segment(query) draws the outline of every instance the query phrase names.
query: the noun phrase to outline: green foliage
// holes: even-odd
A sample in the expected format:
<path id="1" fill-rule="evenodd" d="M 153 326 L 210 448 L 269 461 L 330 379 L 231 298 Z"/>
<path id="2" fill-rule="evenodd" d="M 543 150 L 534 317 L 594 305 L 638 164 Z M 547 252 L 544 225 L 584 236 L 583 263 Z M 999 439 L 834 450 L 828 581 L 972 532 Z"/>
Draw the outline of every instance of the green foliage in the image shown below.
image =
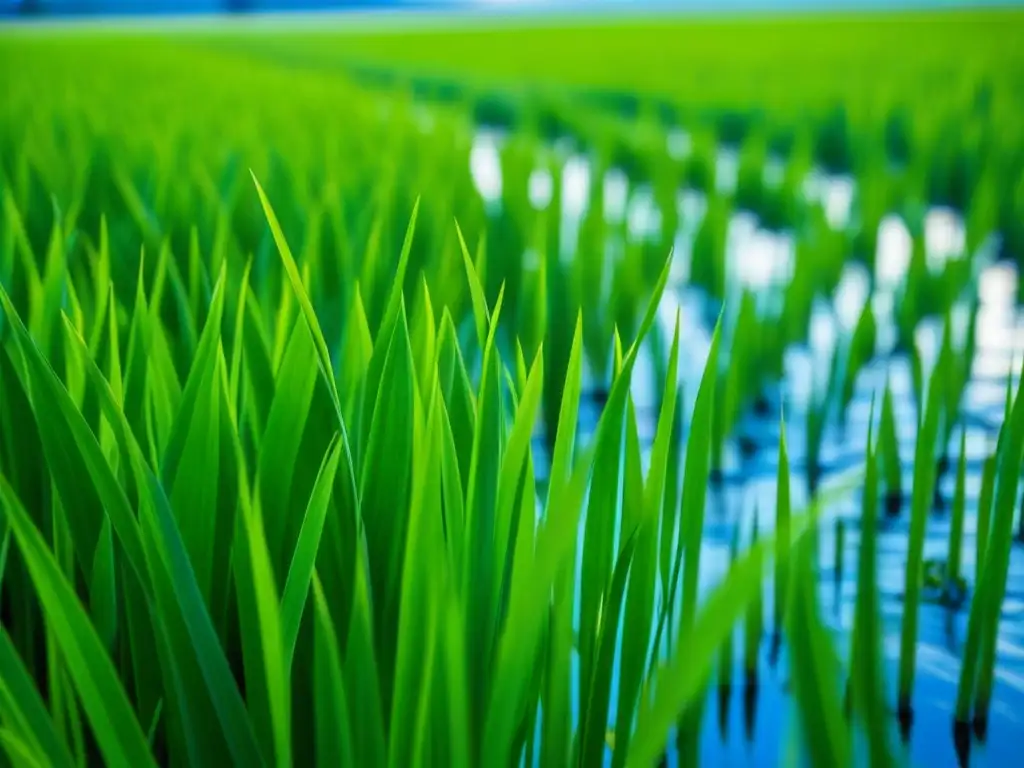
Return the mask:
<path id="1" fill-rule="evenodd" d="M 788 593 L 788 563 L 791 540 L 791 517 L 790 470 L 784 419 L 780 417 L 780 439 L 779 443 L 776 494 L 776 549 L 775 560 L 774 625 L 773 629 L 777 637 L 781 636 L 785 619 L 786 607 L 785 601 Z"/>
<path id="2" fill-rule="evenodd" d="M 887 499 L 891 500 L 891 504 L 897 511 L 902 499 L 902 462 L 899 450 L 899 443 L 891 389 L 887 380 L 885 388 L 881 407 L 879 449 L 883 466 L 883 482 L 886 492 Z"/>
<path id="3" fill-rule="evenodd" d="M 914 252 L 895 307 L 902 342 L 914 365 L 919 415 L 900 674 L 902 699 L 912 692 L 925 522 L 933 496 L 936 460 L 956 428 L 974 357 L 978 253 L 992 231 L 1020 242 L 1019 125 L 1019 14 L 958 15 L 955 42 L 996 51 L 963 77 L 993 81 L 984 100 L 964 86 L 923 94 L 922 84 L 948 68 L 949 30 L 908 39 L 906 16 L 865 21 L 874 46 L 818 20 L 772 20 L 773 34 L 745 23 L 708 21 L 697 36 L 679 20 L 585 25 L 556 20 L 529 30 L 487 29 L 479 34 L 240 32 L 230 25 L 197 33 L 0 31 L 2 60 L 19 62 L 0 109 L 0 741 L 3 765 L 535 765 L 649 766 L 675 746 L 685 764 L 696 760 L 707 683 L 731 684 L 734 635 L 743 623 L 745 673 L 757 676 L 768 567 L 774 567 L 773 632 L 790 654 L 801 747 L 812 764 L 852 764 L 863 728 L 872 764 L 890 765 L 876 580 L 878 492 L 902 493 L 894 401 L 888 385 L 865 458 L 853 647 L 844 671 L 818 606 L 815 541 L 831 473 L 821 446 L 854 400 L 858 376 L 876 355 L 882 322 L 869 298 L 854 332 L 835 349 L 826 387 L 814 386 L 807 411 L 806 472 L 813 498 L 807 513 L 792 508 L 786 425 L 780 420 L 775 533 L 754 514 L 751 540 L 718 584 L 702 584 L 701 560 L 710 485 L 721 479 L 750 410 L 767 410 L 766 385 L 783 378 L 790 346 L 808 341 L 812 315 L 835 293 L 851 255 L 875 266 L 879 221 L 899 211 L 913 231 Z M 988 712 L 1024 433 L 1023 401 L 1010 390 L 1002 439 L 982 475 L 977 567 L 957 714 Z M 752 287 L 731 239 L 737 211 L 754 211 L 763 227 L 792 231 L 797 245 L 785 284 Z M 671 252 L 684 229 L 693 238 L 688 274 L 715 326 L 691 412 L 680 383 L 692 363 L 687 310 L 676 313 L 671 343 L 663 315 L 686 260 Z M 920 206 L 933 199 L 967 211 L 967 252 L 936 269 L 925 249 Z M 842 225 L 803 189 L 814 164 L 857 174 L 855 218 Z M 628 210 L 651 198 L 661 221 L 642 234 L 609 215 L 604 173 L 624 173 Z M 470 170 L 483 122 L 508 127 L 495 152 L 502 192 L 486 198 Z M 562 214 L 565 147 L 590 161 L 586 206 L 571 232 Z M 914 332 L 925 315 L 945 316 L 945 334 L 926 397 Z M 958 577 L 966 503 L 963 431 L 947 574 Z M 914 51 L 913 62 L 881 78 L 872 48 Z M 676 200 L 683 188 L 705 194 L 707 214 L 688 222 Z M 736 189 L 719 169 L 721 144 L 739 145 Z M 950 317 L 965 297 L 971 316 L 965 342 L 955 341 Z M 635 398 L 648 362 L 655 372 L 653 413 Z M 551 171 L 552 201 L 538 205 L 530 195 L 540 170 Z M 844 721 L 838 690 L 848 674 L 855 719 Z M 814 38 L 822 67 L 809 67 L 799 42 Z M 870 76 L 874 102 L 859 109 L 865 91 L 851 70 Z M 680 155 L 669 146 L 683 127 L 690 147 Z"/>
<path id="4" fill-rule="evenodd" d="M 880 623 L 880 604 L 877 580 L 877 538 L 879 482 L 878 461 L 878 446 L 874 439 L 874 411 L 875 401 L 873 397 L 867 448 L 860 531 L 860 544 L 857 567 L 857 594 L 855 606 L 850 685 L 855 709 L 866 735 L 870 764 L 884 767 L 896 764 L 889 746 L 889 728 L 885 712 L 885 682 L 882 667 L 883 653 Z"/>
<path id="5" fill-rule="evenodd" d="M 900 707 L 909 708 L 916 668 L 916 652 L 918 613 L 923 577 L 923 555 L 926 524 L 933 500 L 936 469 L 935 449 L 941 411 L 941 387 L 945 374 L 941 359 L 932 374 L 928 388 L 928 395 L 919 424 L 914 461 L 914 474 L 910 518 L 910 528 L 905 585 L 905 608 L 902 621 L 901 632 L 899 675 Z"/>
<path id="6" fill-rule="evenodd" d="M 959 582 L 961 575 L 962 543 L 965 512 L 966 508 L 966 425 L 961 428 L 961 435 L 951 522 L 946 573 L 947 588 L 954 589 Z"/>

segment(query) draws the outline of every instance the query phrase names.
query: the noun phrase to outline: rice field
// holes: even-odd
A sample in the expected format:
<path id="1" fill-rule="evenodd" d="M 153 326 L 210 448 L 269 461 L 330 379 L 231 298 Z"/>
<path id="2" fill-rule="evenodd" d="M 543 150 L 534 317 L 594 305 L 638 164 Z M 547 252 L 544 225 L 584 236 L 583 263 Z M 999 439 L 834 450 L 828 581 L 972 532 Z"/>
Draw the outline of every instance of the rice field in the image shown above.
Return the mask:
<path id="1" fill-rule="evenodd" d="M 178 25 L 0 27 L 0 765 L 741 765 L 1014 765 L 1024 729 L 1024 400 L 1019 393 L 1024 352 L 1024 13 L 1007 10 L 742 19 L 421 16 L 313 18 L 282 24 L 210 20 Z"/>

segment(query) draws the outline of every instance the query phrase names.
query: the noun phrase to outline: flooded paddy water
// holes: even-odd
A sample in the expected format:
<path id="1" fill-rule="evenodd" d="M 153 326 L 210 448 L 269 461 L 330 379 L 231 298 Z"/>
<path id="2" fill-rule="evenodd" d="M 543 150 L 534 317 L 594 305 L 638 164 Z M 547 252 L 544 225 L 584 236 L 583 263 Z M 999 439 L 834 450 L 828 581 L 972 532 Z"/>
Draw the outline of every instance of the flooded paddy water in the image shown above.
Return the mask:
<path id="1" fill-rule="evenodd" d="M 893 734 L 900 733 L 901 753 L 916 766 L 1015 765 L 1024 724 L 1024 542 L 1014 545 L 999 629 L 995 692 L 986 733 L 971 733 L 968 746 L 955 744 L 953 718 L 972 589 L 977 577 L 977 515 L 983 463 L 991 454 L 1003 419 L 1008 375 L 1016 387 L 1024 351 L 1024 317 L 1017 300 L 1018 277 L 1014 265 L 996 261 L 993 243 L 987 243 L 978 258 L 976 352 L 960 406 L 966 449 L 966 507 L 961 568 L 968 592 L 951 605 L 936 587 L 921 603 L 912 721 L 897 722 L 895 699 L 918 412 L 910 357 L 897 349 L 896 305 L 911 259 L 912 238 L 900 216 L 887 215 L 879 226 L 875 276 L 860 262 L 847 263 L 832 299 L 814 302 L 808 343 L 786 349 L 784 378 L 767 384 L 756 406 L 746 410 L 727 444 L 722 470 L 709 487 L 701 555 L 700 590 L 712 589 L 728 571 L 734 537 L 748 541 L 756 517 L 762 534 L 774 528 L 781 412 L 785 417 L 794 508 L 808 504 L 806 412 L 813 392 L 825 383 L 836 344 L 852 332 L 866 302 L 871 302 L 878 327 L 875 355 L 858 374 L 852 398 L 841 421 L 834 413 L 820 437 L 821 484 L 863 465 L 873 397 L 877 412 L 885 386 L 892 392 L 904 491 L 898 507 L 890 505 L 880 521 L 877 546 L 886 676 Z M 713 680 L 704 701 L 701 760 L 715 766 L 769 765 L 792 753 L 796 726 L 790 712 L 788 659 L 772 627 L 772 579 L 763 583 L 764 620 L 755 675 L 744 669 L 742 628 L 736 627 L 731 682 Z M 530 175 L 528 196 L 534 208 L 560 210 L 563 261 L 572 261 L 593 184 L 603 184 L 606 221 L 626 221 L 627 238 L 643 240 L 659 233 L 662 215 L 647 184 L 632 184 L 622 169 L 612 168 L 599 180 L 586 153 L 567 153 L 562 167 L 561 200 L 553 200 L 549 168 L 538 168 Z M 683 414 L 691 413 L 715 325 L 705 293 L 689 284 L 694 238 L 708 207 L 704 193 L 680 188 L 676 199 L 680 226 L 674 241 L 671 281 L 658 313 L 661 332 L 670 339 L 678 311 L 681 329 L 679 382 Z M 818 585 L 823 613 L 842 654 L 848 654 L 854 619 L 861 502 L 860 487 L 827 505 L 818 536 Z M 737 288 L 753 290 L 761 301 L 777 300 L 793 273 L 795 234 L 762 228 L 756 215 L 740 210 L 729 221 L 726 254 Z M 924 539 L 926 569 L 947 562 L 960 436 L 959 426 L 945 449 Z M 502 198 L 501 149 L 505 135 L 499 130 L 481 128 L 474 139 L 469 161 L 476 187 L 492 212 L 500 210 Z M 832 228 L 847 227 L 855 191 L 854 178 L 813 168 L 803 183 L 803 195 L 822 205 Z M 934 207 L 923 216 L 928 268 L 935 270 L 964 251 L 963 218 L 953 209 Z M 642 444 L 649 451 L 659 407 L 655 366 L 648 353 L 635 371 L 633 386 Z M 934 316 L 919 323 L 915 335 L 923 369 L 929 372 L 939 353 L 944 323 Z M 724 147 L 716 153 L 716 186 L 723 193 L 736 189 L 737 152 Z M 582 439 L 593 430 L 601 410 L 600 383 L 593 379 L 580 411 Z M 685 157 L 689 142 L 685 131 L 667 131 L 670 155 Z M 960 337 L 967 333 L 970 304 L 962 299 L 954 315 Z M 781 160 L 768 159 L 765 180 L 782 175 Z M 610 245 L 605 255 L 610 265 L 622 250 Z M 672 767 L 680 758 L 672 747 L 664 759 Z M 538 433 L 534 455 L 544 456 L 544 441 Z"/>

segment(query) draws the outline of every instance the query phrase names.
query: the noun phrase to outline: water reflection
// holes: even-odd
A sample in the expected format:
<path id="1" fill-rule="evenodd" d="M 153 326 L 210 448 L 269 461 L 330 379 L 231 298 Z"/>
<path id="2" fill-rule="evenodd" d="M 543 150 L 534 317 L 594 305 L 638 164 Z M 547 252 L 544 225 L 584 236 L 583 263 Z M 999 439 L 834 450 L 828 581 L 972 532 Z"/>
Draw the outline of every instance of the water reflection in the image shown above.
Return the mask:
<path id="1" fill-rule="evenodd" d="M 536 168 L 531 173 L 529 179 L 528 194 L 530 202 L 534 209 L 539 210 L 544 210 L 550 205 L 553 193 L 553 180 L 550 171 L 545 168 Z"/>
<path id="2" fill-rule="evenodd" d="M 669 129 L 666 133 L 666 147 L 669 157 L 676 160 L 682 159 L 686 157 L 690 154 L 692 147 L 692 142 L 689 134 L 684 130 L 677 127 Z"/>
<path id="3" fill-rule="evenodd" d="M 876 283 L 879 289 L 894 290 L 899 286 L 908 270 L 912 251 L 912 241 L 910 233 L 902 218 L 894 214 L 890 214 L 883 217 L 880 223 L 877 240 L 876 269 Z"/>
<path id="4" fill-rule="evenodd" d="M 850 175 L 838 174 L 830 174 L 815 168 L 806 177 L 803 187 L 803 193 L 808 201 L 822 203 L 829 225 L 836 229 L 845 227 L 849 222 L 855 187 L 854 179 Z"/>
<path id="5" fill-rule="evenodd" d="M 720 147 L 716 153 L 715 172 L 715 178 L 716 192 L 728 194 L 735 193 L 739 168 L 739 155 L 736 149 L 731 147 Z"/>
<path id="6" fill-rule="evenodd" d="M 954 210 L 942 207 L 936 207 L 928 211 L 925 217 L 924 226 L 925 241 L 929 267 L 933 270 L 938 270 L 951 258 L 958 257 L 963 254 L 965 242 L 965 227 L 962 217 Z"/>
<path id="7" fill-rule="evenodd" d="M 770 231 L 759 226 L 757 217 L 753 214 L 740 211 L 733 216 L 729 225 L 726 248 L 727 258 L 735 267 L 739 287 L 762 290 L 785 283 L 792 274 L 795 245 L 791 234 Z"/>
<path id="8" fill-rule="evenodd" d="M 854 327 L 867 300 L 877 321 L 877 357 L 858 375 L 844 424 L 828 423 L 819 454 L 826 477 L 858 465 L 864 454 L 871 397 L 887 384 L 893 394 L 904 494 L 911 488 L 917 410 L 910 360 L 896 350 L 895 312 L 911 260 L 913 240 L 904 219 L 890 213 L 879 221 L 874 279 L 863 263 L 845 264 L 834 296 L 817 298 L 812 306 L 808 344 L 785 350 L 783 383 L 769 391 L 772 407 L 744 414 L 736 431 L 746 437 L 744 452 L 728 444 L 723 483 L 710 492 L 701 563 L 701 588 L 716 584 L 728 568 L 734 532 L 750 530 L 753 498 L 757 498 L 764 530 L 773 528 L 779 407 L 785 404 L 795 507 L 807 503 L 805 412 L 813 392 L 825 385 L 833 349 Z M 967 514 L 964 527 L 962 570 L 972 588 L 976 569 L 976 509 L 983 461 L 991 452 L 1003 412 L 1007 376 L 1024 356 L 1024 320 L 1016 306 L 1016 268 L 982 257 L 977 278 L 976 356 L 963 399 L 963 418 L 967 428 Z M 705 706 L 700 758 L 713 765 L 776 764 L 793 749 L 787 649 L 768 626 L 758 668 L 734 678 L 740 656 L 731 659 L 729 678 L 713 682 L 717 706 Z M 906 757 L 925 766 L 953 765 L 977 735 L 951 729 L 969 602 L 954 608 L 927 601 L 920 609 L 917 672 Z M 528 200 L 537 210 L 555 205 L 561 216 L 561 258 L 572 259 L 595 182 L 602 184 L 603 214 L 609 223 L 626 223 L 622 236 L 633 242 L 659 237 L 663 214 L 649 185 L 632 183 L 623 171 L 613 169 L 597 180 L 589 157 L 568 145 L 552 154 L 561 161 L 561 198 L 556 200 L 550 170 L 538 167 L 529 176 Z M 973 745 L 971 765 L 1014 765 L 1024 709 L 1024 551 L 1014 546 L 999 633 L 995 694 L 983 749 Z M 683 414 L 690 414 L 712 334 L 702 294 L 688 285 L 693 240 L 709 204 L 703 192 L 680 188 L 674 198 L 679 221 L 669 288 L 657 315 L 662 334 L 669 338 L 678 312 L 683 329 L 680 372 Z M 819 570 L 824 617 L 835 629 L 841 659 L 847 658 L 856 584 L 856 568 L 838 565 L 856 563 L 860 517 L 859 498 L 852 494 L 829 509 L 819 542 Z M 736 212 L 728 224 L 726 254 L 734 285 L 768 295 L 791 278 L 796 248 L 792 232 L 769 232 L 752 213 Z M 905 505 L 879 524 L 878 566 L 886 673 L 892 695 L 898 661 L 909 520 Z M 923 234 L 927 264 L 932 271 L 962 254 L 966 238 L 962 218 L 952 210 L 936 208 L 924 213 Z M 808 199 L 820 201 L 830 227 L 846 227 L 855 191 L 854 179 L 813 169 L 803 183 Z M 500 134 L 479 131 L 469 160 L 475 182 L 488 205 L 501 204 Z M 659 388 L 652 357 L 640 355 L 632 384 L 645 454 L 653 437 Z M 938 482 L 937 499 L 926 528 L 925 559 L 944 560 L 947 553 L 954 478 L 949 471 Z M 934 364 L 942 337 L 942 320 L 926 317 L 914 334 L 925 374 Z M 715 157 L 718 191 L 734 189 L 739 160 L 734 149 L 720 149 Z M 690 135 L 675 128 L 666 137 L 668 155 L 679 160 L 692 150 Z M 963 345 L 971 304 L 961 300 L 954 309 L 955 344 Z M 598 405 L 584 401 L 579 421 L 585 438 L 597 420 Z M 785 171 L 781 160 L 769 157 L 764 176 L 777 181 Z M 621 259 L 626 243 L 616 235 L 603 258 Z M 771 616 L 771 579 L 764 583 L 766 616 Z M 544 474 L 543 444 L 537 442 L 537 469 Z M 680 764 L 673 747 L 666 754 L 667 765 Z M 618 694 L 613 690 L 612 719 Z"/>
<path id="9" fill-rule="evenodd" d="M 848 262 L 844 267 L 840 282 L 836 289 L 833 301 L 836 317 L 842 330 L 847 333 L 852 332 L 862 313 L 865 304 L 868 300 L 870 295 L 870 276 L 868 270 L 861 262 Z"/>
<path id="10" fill-rule="evenodd" d="M 661 231 L 662 223 L 662 215 L 655 202 L 653 191 L 649 185 L 642 185 L 635 188 L 629 199 L 627 219 L 629 235 L 635 240 L 651 239 Z"/>
<path id="11" fill-rule="evenodd" d="M 612 168 L 605 175 L 603 183 L 604 205 L 605 220 L 614 223 L 622 221 L 626 213 L 629 196 L 629 181 L 625 172 L 617 168 Z"/>
<path id="12" fill-rule="evenodd" d="M 470 152 L 470 169 L 476 186 L 485 203 L 493 205 L 500 199 L 502 190 L 502 177 L 499 152 L 503 142 L 503 133 L 494 129 L 480 128 L 475 133 Z"/>

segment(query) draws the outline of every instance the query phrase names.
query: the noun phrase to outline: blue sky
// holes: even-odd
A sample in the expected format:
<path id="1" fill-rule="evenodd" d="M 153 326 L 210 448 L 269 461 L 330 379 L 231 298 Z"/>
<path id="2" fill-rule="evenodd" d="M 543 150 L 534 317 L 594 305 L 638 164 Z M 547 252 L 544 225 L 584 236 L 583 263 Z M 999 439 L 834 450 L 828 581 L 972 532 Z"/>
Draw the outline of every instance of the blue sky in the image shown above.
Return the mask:
<path id="1" fill-rule="evenodd" d="M 849 9 L 854 8 L 960 7 L 969 6 L 1018 5 L 1011 0 L 636 0 L 632 2 L 625 0 L 354 0 L 248 0 L 247 6 L 258 9 L 288 9 L 339 8 L 356 5 L 397 5 L 427 7 L 480 7 L 581 9 L 616 8 L 656 8 L 701 11 L 733 12 L 747 10 Z M 37 4 L 53 12 L 76 10 L 120 13 L 145 10 L 168 12 L 192 12 L 225 8 L 226 0 L 36 0 Z M 0 12 L 11 12 L 21 4 L 22 0 L 0 0 Z"/>

